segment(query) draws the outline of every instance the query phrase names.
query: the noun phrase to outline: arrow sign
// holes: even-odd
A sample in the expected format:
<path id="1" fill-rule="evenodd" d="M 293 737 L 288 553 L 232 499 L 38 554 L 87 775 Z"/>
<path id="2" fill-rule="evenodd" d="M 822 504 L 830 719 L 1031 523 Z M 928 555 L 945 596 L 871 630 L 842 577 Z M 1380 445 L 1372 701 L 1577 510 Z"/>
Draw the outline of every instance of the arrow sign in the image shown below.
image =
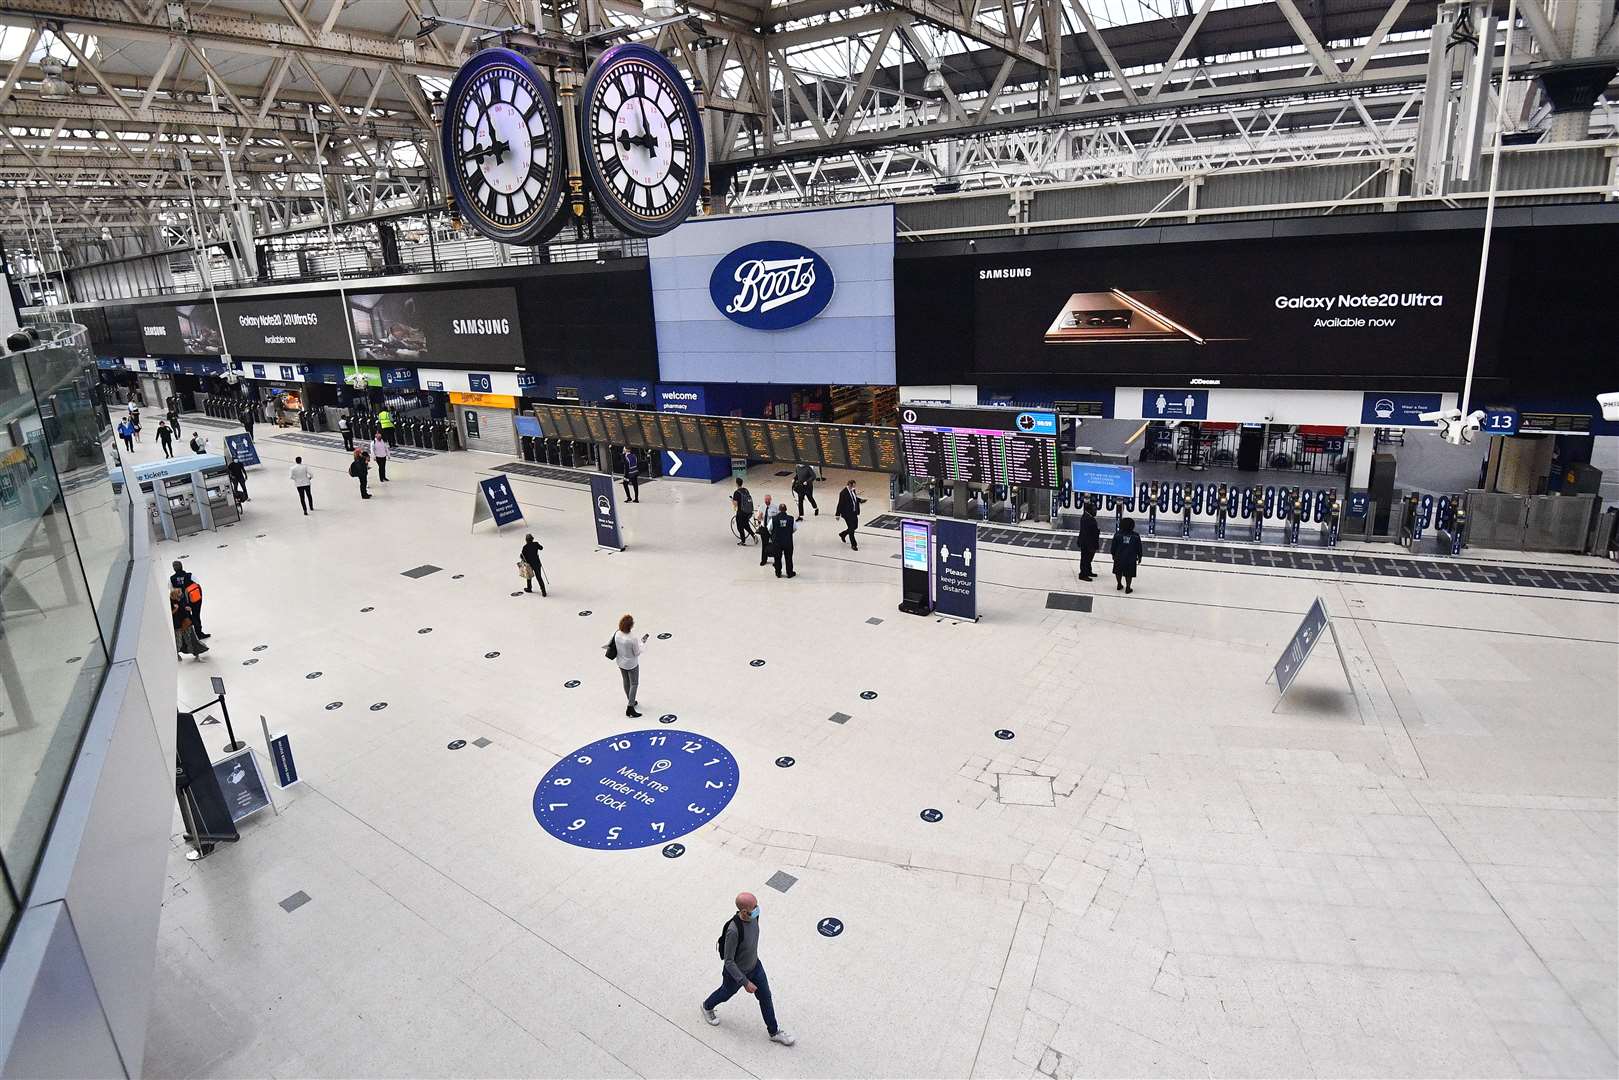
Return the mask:
<path id="1" fill-rule="evenodd" d="M 673 476 L 678 474 L 683 464 L 683 461 L 679 454 L 671 450 L 665 450 L 665 451 L 672 463 L 668 471 L 668 475 Z"/>

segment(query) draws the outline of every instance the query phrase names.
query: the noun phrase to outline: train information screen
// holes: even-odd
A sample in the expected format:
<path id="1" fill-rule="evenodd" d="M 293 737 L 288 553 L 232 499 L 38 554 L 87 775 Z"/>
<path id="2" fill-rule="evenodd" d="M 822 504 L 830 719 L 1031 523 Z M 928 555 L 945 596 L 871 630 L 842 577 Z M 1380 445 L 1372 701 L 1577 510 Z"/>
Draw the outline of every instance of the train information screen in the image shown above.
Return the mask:
<path id="1" fill-rule="evenodd" d="M 876 454 L 876 470 L 895 474 L 902 471 L 903 455 L 899 432 L 892 428 L 874 428 L 870 430 Z"/>
<path id="2" fill-rule="evenodd" d="M 681 435 L 686 445 L 687 450 L 700 453 L 706 450 L 697 416 L 688 414 L 677 414 Z"/>
<path id="3" fill-rule="evenodd" d="M 575 439 L 587 441 L 590 437 L 584 408 L 576 406 L 567 406 L 562 409 L 565 413 Z"/>
<path id="4" fill-rule="evenodd" d="M 877 470 L 876 453 L 870 429 L 862 427 L 848 427 L 843 429 L 844 439 L 849 467 L 860 470 Z"/>
<path id="5" fill-rule="evenodd" d="M 749 456 L 749 448 L 746 429 L 742 420 L 734 417 L 723 417 L 719 420 L 728 454 L 733 457 L 745 458 Z"/>
<path id="6" fill-rule="evenodd" d="M 608 441 L 607 433 L 601 410 L 595 409 L 583 409 L 590 441 L 604 443 Z"/>
<path id="7" fill-rule="evenodd" d="M 809 464 L 818 465 L 823 461 L 818 435 L 819 424 L 799 423 L 792 426 L 793 444 L 798 461 Z"/>
<path id="8" fill-rule="evenodd" d="M 621 410 L 613 409 L 600 410 L 606 431 L 607 440 L 610 444 L 620 446 L 624 445 L 626 441 L 623 421 L 625 416 Z"/>
<path id="9" fill-rule="evenodd" d="M 700 416 L 699 421 L 703 437 L 709 453 L 713 455 L 727 455 L 731 454 L 721 419 L 715 416 Z"/>
<path id="10" fill-rule="evenodd" d="M 643 445 L 650 449 L 662 449 L 665 445 L 656 415 L 648 412 L 637 413 L 637 418 L 641 432 Z"/>
<path id="11" fill-rule="evenodd" d="M 686 445 L 681 434 L 677 414 L 660 413 L 657 418 L 662 437 L 664 448 L 680 451 L 689 449 Z"/>
<path id="12" fill-rule="evenodd" d="M 766 427 L 769 433 L 771 452 L 770 457 L 775 461 L 794 464 L 797 460 L 794 444 L 793 429 L 794 425 L 784 421 L 766 421 Z"/>
<path id="13" fill-rule="evenodd" d="M 847 429 L 832 425 L 818 425 L 816 431 L 821 464 L 838 468 L 847 467 L 849 463 L 848 453 L 845 442 L 846 433 L 855 429 Z"/>
<path id="14" fill-rule="evenodd" d="M 748 445 L 748 456 L 766 460 L 772 459 L 773 455 L 768 430 L 764 421 L 751 419 L 744 422 Z"/>
<path id="15" fill-rule="evenodd" d="M 1057 426 L 1056 413 L 1038 410 L 987 409 L 904 406 L 901 410 L 900 439 L 907 473 L 941 480 L 1026 485 L 1054 488 L 1061 484 L 1056 437 Z"/>

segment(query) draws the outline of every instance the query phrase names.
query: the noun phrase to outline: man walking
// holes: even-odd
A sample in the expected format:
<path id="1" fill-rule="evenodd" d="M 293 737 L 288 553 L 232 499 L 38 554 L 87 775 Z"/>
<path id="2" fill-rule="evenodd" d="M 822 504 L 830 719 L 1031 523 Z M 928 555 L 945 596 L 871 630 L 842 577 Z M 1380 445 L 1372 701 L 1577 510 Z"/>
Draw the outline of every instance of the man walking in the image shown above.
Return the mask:
<path id="1" fill-rule="evenodd" d="M 160 420 L 156 435 L 164 454 L 165 458 L 172 458 L 172 435 L 166 421 Z"/>
<path id="2" fill-rule="evenodd" d="M 783 559 L 785 558 L 787 578 L 796 577 L 793 564 L 794 531 L 797 526 L 793 516 L 784 506 L 775 516 L 771 534 L 774 557 L 775 574 L 779 578 L 783 576 Z"/>
<path id="3" fill-rule="evenodd" d="M 390 453 L 390 444 L 379 435 L 373 439 L 371 450 L 377 467 L 379 483 L 389 482 L 386 473 L 388 460 Z"/>
<path id="4" fill-rule="evenodd" d="M 736 477 L 735 487 L 730 497 L 733 505 L 740 546 L 745 546 L 749 538 L 755 535 L 752 528 L 753 500 L 750 492 L 744 484 L 743 478 Z"/>
<path id="5" fill-rule="evenodd" d="M 804 517 L 804 504 L 807 499 L 817 516 L 819 512 L 818 505 L 813 494 L 813 487 L 816 477 L 814 468 L 807 464 L 801 463 L 796 467 L 793 489 L 797 497 L 797 520 L 802 521 Z"/>
<path id="6" fill-rule="evenodd" d="M 294 464 L 289 471 L 289 477 L 297 488 L 301 507 L 305 516 L 313 509 L 312 490 L 311 491 L 312 477 L 310 468 L 303 464 L 301 456 L 296 456 Z"/>
<path id="7" fill-rule="evenodd" d="M 171 397 L 169 407 L 167 413 L 167 420 L 169 425 L 172 430 L 174 437 L 179 438 L 182 434 L 177 407 L 174 403 L 174 398 Z"/>
<path id="8" fill-rule="evenodd" d="M 240 418 L 246 433 L 251 441 L 253 437 L 253 433 L 255 421 L 253 406 L 249 403 L 244 403 L 240 411 Z"/>
<path id="9" fill-rule="evenodd" d="M 622 451 L 623 471 L 622 483 L 627 501 L 639 502 L 639 459 L 632 448 L 624 447 Z M 634 495 L 632 500 L 632 486 Z"/>
<path id="10" fill-rule="evenodd" d="M 347 415 L 341 415 L 338 421 L 338 428 L 344 444 L 344 450 L 352 452 L 354 449 L 353 435 L 349 419 Z"/>
<path id="11" fill-rule="evenodd" d="M 1094 579 L 1092 565 L 1093 557 L 1099 549 L 1100 541 L 1100 533 L 1093 503 L 1087 498 L 1083 505 L 1079 526 L 1078 542 L 1081 558 L 1079 580 L 1089 581 Z"/>
<path id="12" fill-rule="evenodd" d="M 719 951 L 723 961 L 722 984 L 702 1002 L 701 1009 L 707 1023 L 716 1027 L 720 1022 L 715 1012 L 717 1005 L 729 1000 L 740 988 L 756 996 L 770 1040 L 791 1047 L 796 1041 L 795 1037 L 778 1026 L 766 973 L 758 954 L 760 908 L 755 895 L 742 891 L 735 899 L 737 913 L 726 925 L 719 943 Z"/>
<path id="13" fill-rule="evenodd" d="M 173 571 L 169 580 L 171 589 L 181 590 L 181 595 L 192 610 L 193 623 L 198 639 L 206 639 L 212 636 L 205 632 L 201 620 L 201 611 L 203 596 L 201 587 L 184 567 L 182 561 L 176 560 L 171 563 Z"/>
<path id="14" fill-rule="evenodd" d="M 116 431 L 118 436 L 123 442 L 126 448 L 126 452 L 132 453 L 133 449 L 133 428 L 130 420 L 126 419 L 117 425 Z"/>
<path id="15" fill-rule="evenodd" d="M 859 521 L 859 507 L 865 500 L 859 497 L 856 490 L 856 481 L 851 479 L 840 493 L 836 513 L 847 527 L 838 534 L 840 539 L 848 543 L 854 551 L 859 549 L 855 534 Z"/>

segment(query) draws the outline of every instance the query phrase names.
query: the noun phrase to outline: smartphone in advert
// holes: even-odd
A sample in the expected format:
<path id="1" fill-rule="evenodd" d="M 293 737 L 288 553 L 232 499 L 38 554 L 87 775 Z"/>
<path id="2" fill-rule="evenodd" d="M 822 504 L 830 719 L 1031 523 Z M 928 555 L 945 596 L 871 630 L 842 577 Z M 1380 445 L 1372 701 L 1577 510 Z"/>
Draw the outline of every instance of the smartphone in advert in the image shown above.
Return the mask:
<path id="1" fill-rule="evenodd" d="M 1106 293 L 1076 293 L 1069 297 L 1046 332 L 1045 341 L 1052 344 L 1085 344 L 1101 342 L 1128 343 L 1175 341 L 1189 341 L 1197 345 L 1207 345 L 1206 339 L 1142 298 L 1113 288 Z M 1154 296 L 1159 305 L 1164 302 Z"/>

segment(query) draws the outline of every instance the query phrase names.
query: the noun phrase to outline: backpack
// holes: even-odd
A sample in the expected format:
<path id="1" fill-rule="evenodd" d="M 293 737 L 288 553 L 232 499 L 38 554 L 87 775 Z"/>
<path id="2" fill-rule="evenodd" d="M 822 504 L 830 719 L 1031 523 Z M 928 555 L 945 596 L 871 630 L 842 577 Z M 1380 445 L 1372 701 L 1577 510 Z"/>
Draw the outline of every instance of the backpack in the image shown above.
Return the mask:
<path id="1" fill-rule="evenodd" d="M 185 593 L 185 598 L 189 603 L 194 604 L 200 603 L 202 596 L 202 591 L 199 584 L 193 581 L 186 586 Z"/>
<path id="2" fill-rule="evenodd" d="M 716 942 L 717 950 L 720 956 L 724 958 L 724 941 L 728 930 L 733 923 L 737 925 L 738 931 L 738 942 L 740 948 L 741 940 L 741 924 L 739 916 L 733 916 L 724 926 Z"/>
<path id="3" fill-rule="evenodd" d="M 738 511 L 751 516 L 754 510 L 754 505 L 751 495 L 746 488 L 741 488 L 736 491 Z"/>

